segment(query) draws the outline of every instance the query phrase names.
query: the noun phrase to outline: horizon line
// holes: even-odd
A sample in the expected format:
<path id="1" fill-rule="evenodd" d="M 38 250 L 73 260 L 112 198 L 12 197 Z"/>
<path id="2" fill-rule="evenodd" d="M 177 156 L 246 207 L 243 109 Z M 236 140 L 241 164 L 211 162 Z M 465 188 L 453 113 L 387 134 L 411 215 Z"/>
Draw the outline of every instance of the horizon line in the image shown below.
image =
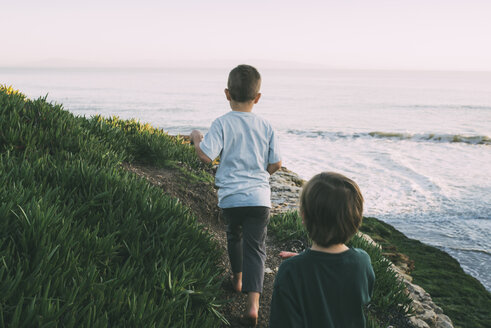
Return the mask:
<path id="1" fill-rule="evenodd" d="M 90 69 L 115 69 L 144 70 L 155 69 L 159 70 L 168 69 L 208 69 L 213 70 L 226 69 L 230 69 L 231 66 L 215 66 L 179 65 L 106 65 L 10 65 L 4 66 L 0 65 L 0 69 Z M 278 66 L 275 67 L 266 65 L 258 66 L 261 70 L 297 70 L 340 71 L 369 71 L 414 72 L 443 72 L 470 73 L 491 73 L 491 69 L 486 69 L 482 70 L 472 69 L 424 68 L 381 68 L 341 67 L 325 67 L 319 66 L 317 67 L 313 65 L 309 67 L 294 66 L 290 67 Z"/>

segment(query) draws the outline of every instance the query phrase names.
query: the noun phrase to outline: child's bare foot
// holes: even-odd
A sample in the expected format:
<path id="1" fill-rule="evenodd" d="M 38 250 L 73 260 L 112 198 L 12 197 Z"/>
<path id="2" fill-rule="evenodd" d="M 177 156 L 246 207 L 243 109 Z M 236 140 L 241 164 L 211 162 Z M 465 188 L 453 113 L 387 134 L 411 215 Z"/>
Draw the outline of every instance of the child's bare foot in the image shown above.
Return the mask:
<path id="1" fill-rule="evenodd" d="M 283 259 L 285 259 L 298 255 L 298 253 L 291 252 L 285 251 L 281 251 L 279 254 L 279 256 Z"/>
<path id="2" fill-rule="evenodd" d="M 256 292 L 249 292 L 247 296 L 247 309 L 245 313 L 245 314 L 240 317 L 240 323 L 245 326 L 250 326 L 254 327 L 256 326 L 258 321 L 259 303 L 260 293 Z"/>
<path id="3" fill-rule="evenodd" d="M 236 292 L 241 292 L 242 290 L 242 272 L 238 273 L 234 273 L 231 278 L 231 282 L 233 290 Z"/>

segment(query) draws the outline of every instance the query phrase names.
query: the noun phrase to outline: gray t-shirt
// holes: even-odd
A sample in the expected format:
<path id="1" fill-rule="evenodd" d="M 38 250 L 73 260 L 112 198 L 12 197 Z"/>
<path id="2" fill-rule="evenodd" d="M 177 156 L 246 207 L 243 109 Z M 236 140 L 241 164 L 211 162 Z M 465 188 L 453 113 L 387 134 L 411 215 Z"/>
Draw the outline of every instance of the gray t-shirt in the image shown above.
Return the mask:
<path id="1" fill-rule="evenodd" d="M 220 164 L 215 177 L 215 183 L 218 188 L 219 207 L 224 208 L 251 206 L 262 206 L 271 207 L 269 177 L 266 166 L 280 161 L 280 154 L 277 140 L 274 130 L 268 121 L 250 112 L 231 111 L 215 120 L 200 144 L 200 148 L 212 161 L 220 155 Z"/>

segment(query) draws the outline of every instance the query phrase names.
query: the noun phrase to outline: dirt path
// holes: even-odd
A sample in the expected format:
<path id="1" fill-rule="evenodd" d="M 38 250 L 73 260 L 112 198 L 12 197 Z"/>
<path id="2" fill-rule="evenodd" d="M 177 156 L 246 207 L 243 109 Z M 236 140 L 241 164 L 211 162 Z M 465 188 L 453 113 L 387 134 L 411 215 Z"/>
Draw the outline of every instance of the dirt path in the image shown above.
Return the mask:
<path id="1" fill-rule="evenodd" d="M 225 228 L 225 224 L 219 216 L 219 210 L 217 206 L 217 198 L 216 193 L 211 186 L 204 183 L 190 183 L 187 176 L 178 169 L 171 169 L 155 168 L 145 165 L 124 163 L 123 167 L 127 170 L 147 179 L 151 183 L 162 188 L 163 192 L 173 197 L 178 199 L 192 210 L 200 222 L 206 226 L 223 251 L 221 262 L 226 271 L 226 275 L 230 275 L 230 267 L 226 249 L 227 247 Z M 274 277 L 281 260 L 277 255 L 280 250 L 280 246 L 269 235 L 266 242 L 267 248 L 266 271 L 263 291 L 260 302 L 259 322 L 257 327 L 263 328 L 268 327 L 269 317 L 269 306 L 271 299 Z M 230 323 L 230 327 L 242 327 L 238 322 L 238 318 L 245 310 L 246 295 L 234 292 L 225 285 L 223 287 L 223 298 L 228 302 L 221 307 L 221 311 Z"/>

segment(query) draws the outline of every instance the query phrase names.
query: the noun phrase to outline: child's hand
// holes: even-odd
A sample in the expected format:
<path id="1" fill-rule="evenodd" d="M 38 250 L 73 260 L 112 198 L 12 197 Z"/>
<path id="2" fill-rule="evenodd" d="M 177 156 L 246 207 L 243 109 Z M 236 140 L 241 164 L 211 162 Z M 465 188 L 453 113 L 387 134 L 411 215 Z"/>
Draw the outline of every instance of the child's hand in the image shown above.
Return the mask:
<path id="1" fill-rule="evenodd" d="M 291 252 L 285 251 L 281 251 L 279 254 L 279 256 L 283 259 L 285 259 L 298 255 L 298 253 Z"/>
<path id="2" fill-rule="evenodd" d="M 203 134 L 198 130 L 193 130 L 190 135 L 191 143 L 191 144 L 200 143 L 203 138 Z"/>

